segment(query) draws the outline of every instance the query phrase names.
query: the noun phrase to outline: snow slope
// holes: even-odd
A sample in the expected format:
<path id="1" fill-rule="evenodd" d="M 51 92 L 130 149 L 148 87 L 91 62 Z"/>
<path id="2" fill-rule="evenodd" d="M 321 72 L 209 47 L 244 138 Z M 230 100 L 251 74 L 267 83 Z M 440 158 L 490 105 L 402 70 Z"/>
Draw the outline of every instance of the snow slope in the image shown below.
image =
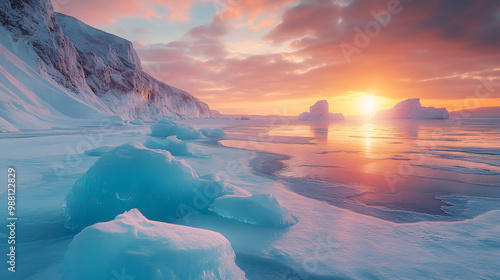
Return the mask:
<path id="1" fill-rule="evenodd" d="M 85 91 L 78 94 L 72 92 L 60 85 L 51 78 L 46 76 L 31 67 L 36 64 L 36 55 L 31 48 L 22 42 L 14 42 L 7 31 L 0 25 L 0 37 L 2 41 L 0 45 L 0 130 L 4 132 L 30 128 L 49 129 L 53 126 L 58 125 L 98 124 L 104 118 L 119 120 L 91 91 Z"/>
<path id="2" fill-rule="evenodd" d="M 449 115 L 448 111 L 444 108 L 422 107 L 419 98 L 415 98 L 413 99 L 408 99 L 398 103 L 392 108 L 387 110 L 383 110 L 376 113 L 376 118 L 383 119 L 448 119 Z"/>
<path id="3" fill-rule="evenodd" d="M 93 28 L 71 17 L 55 13 L 50 0 L 28 0 L 24 1 L 2 0 L 0 6 L 0 116 L 0 131 L 15 131 L 19 129 L 44 129 L 62 125 L 96 125 L 93 121 L 117 115 L 124 119 L 172 117 L 210 117 L 210 110 L 208 106 L 188 93 L 165 84 L 153 78 L 143 71 L 138 56 L 129 41 Z"/>

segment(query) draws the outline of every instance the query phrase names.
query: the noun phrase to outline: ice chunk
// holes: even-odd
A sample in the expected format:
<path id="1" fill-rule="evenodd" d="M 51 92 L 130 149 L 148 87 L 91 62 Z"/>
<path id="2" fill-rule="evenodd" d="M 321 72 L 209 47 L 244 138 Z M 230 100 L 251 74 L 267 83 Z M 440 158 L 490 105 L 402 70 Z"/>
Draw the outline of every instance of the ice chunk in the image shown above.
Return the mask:
<path id="1" fill-rule="evenodd" d="M 312 106 L 310 108 L 310 112 L 305 112 L 299 115 L 298 120 L 301 121 L 324 121 L 341 120 L 345 120 L 344 116 L 340 113 L 336 114 L 332 113 L 329 112 L 329 105 L 327 100 L 322 100 L 317 102 Z"/>
<path id="2" fill-rule="evenodd" d="M 222 137 L 226 135 L 226 134 L 222 129 L 218 128 L 211 129 L 209 128 L 204 128 L 199 131 L 206 137 Z"/>
<path id="3" fill-rule="evenodd" d="M 94 149 L 90 149 L 85 151 L 84 154 L 88 156 L 94 156 L 98 157 L 114 148 L 110 146 L 102 146 Z"/>
<path id="4" fill-rule="evenodd" d="M 268 194 L 254 194 L 256 195 L 242 197 L 240 196 L 224 196 L 217 198 L 209 208 L 211 210 L 223 217 L 233 219 L 245 223 L 264 226 L 281 227 L 286 227 L 291 226 L 297 223 L 297 221 L 288 210 L 288 209 L 281 205 L 275 196 Z"/>
<path id="5" fill-rule="evenodd" d="M 86 173 L 76 181 L 66 198 L 65 215 L 65 224 L 68 229 L 77 230 L 94 223 L 112 220 L 116 215 L 136 207 L 149 219 L 164 221 L 168 221 L 178 218 L 187 213 L 186 209 L 204 210 L 218 195 L 223 193 L 224 185 L 208 179 L 201 180 L 190 166 L 183 160 L 178 160 L 166 151 L 148 149 L 138 143 L 132 143 L 119 146 L 102 155 Z"/>
<path id="6" fill-rule="evenodd" d="M 112 221 L 96 224 L 88 227 L 74 237 L 67 250 L 64 259 L 63 280 L 73 280 L 146 279 L 150 280 L 159 279 L 206 279 L 235 280 L 246 279 L 245 274 L 235 263 L 235 254 L 228 240 L 218 232 L 147 220 L 136 208 L 118 216 Z"/>
<path id="7" fill-rule="evenodd" d="M 252 120 L 248 117 L 244 116 L 239 119 L 241 120 Z"/>
<path id="8" fill-rule="evenodd" d="M 151 138 L 147 140 L 144 144 L 144 146 L 150 149 L 160 149 L 168 151 L 175 156 L 189 156 L 193 154 L 190 152 L 190 148 L 189 144 L 180 140 L 175 136 L 170 136 L 165 139 L 155 138 Z"/>
<path id="9" fill-rule="evenodd" d="M 384 110 L 380 111 L 376 113 L 376 118 L 383 119 L 448 119 L 449 115 L 448 111 L 444 108 L 422 107 L 419 98 L 415 98 L 413 99 L 408 99 L 397 104 L 392 109 Z"/>
<path id="10" fill-rule="evenodd" d="M 199 131 L 188 125 L 180 124 L 174 122 L 169 120 L 162 120 L 156 124 L 151 126 L 151 136 L 156 137 L 160 137 L 177 136 L 178 139 L 183 140 L 188 140 L 199 139 L 204 138 L 203 134 Z"/>

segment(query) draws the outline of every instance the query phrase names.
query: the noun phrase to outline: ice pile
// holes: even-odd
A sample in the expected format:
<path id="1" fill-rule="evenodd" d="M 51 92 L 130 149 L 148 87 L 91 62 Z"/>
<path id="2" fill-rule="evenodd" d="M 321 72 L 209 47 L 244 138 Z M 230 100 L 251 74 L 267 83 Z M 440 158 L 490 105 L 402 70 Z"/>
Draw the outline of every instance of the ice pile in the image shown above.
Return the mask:
<path id="1" fill-rule="evenodd" d="M 426 119 L 449 119 L 449 112 L 444 108 L 422 107 L 419 98 L 415 98 L 413 99 L 408 99 L 398 103 L 392 109 L 384 110 L 380 111 L 376 113 L 376 118 L 383 119 L 415 119 L 419 120 Z"/>
<path id="2" fill-rule="evenodd" d="M 310 108 L 310 112 L 305 112 L 299 115 L 298 120 L 301 121 L 324 121 L 343 120 L 345 119 L 343 115 L 344 114 L 339 113 L 335 114 L 329 112 L 329 105 L 327 100 L 322 100 L 317 102 L 312 106 Z"/>
<path id="3" fill-rule="evenodd" d="M 185 209 L 192 209 L 203 210 L 218 196 L 224 194 L 227 186 L 209 176 L 200 178 L 190 166 L 183 160 L 178 160 L 166 151 L 148 149 L 138 143 L 132 143 L 119 146 L 102 155 L 86 173 L 76 181 L 66 198 L 65 215 L 65 224 L 68 229 L 78 230 L 98 222 L 109 221 L 119 214 L 137 207 L 148 219 L 163 221 L 171 221 L 188 213 Z"/>
<path id="4" fill-rule="evenodd" d="M 98 157 L 114 148 L 110 146 L 101 146 L 94 149 L 90 149 L 85 151 L 84 154 L 88 156 L 93 156 Z"/>
<path id="5" fill-rule="evenodd" d="M 147 220 L 136 208 L 118 216 L 112 221 L 96 224 L 86 228 L 74 237 L 64 257 L 63 280 L 84 280 L 91 279 L 96 280 L 122 279 L 146 279 L 150 280 L 161 279 L 204 279 L 237 280 L 246 279 L 245 274 L 235 263 L 235 254 L 228 240 L 219 233 L 206 230 Z"/>
<path id="6" fill-rule="evenodd" d="M 175 136 L 170 136 L 165 139 L 157 138 L 151 138 L 147 140 L 144 144 L 145 147 L 151 149 L 159 149 L 168 151 L 174 156 L 188 156 L 192 155 L 191 148 L 189 144 L 180 140 Z"/>
<path id="7" fill-rule="evenodd" d="M 195 129 L 191 126 L 183 124 L 179 124 L 167 119 L 165 119 L 160 121 L 156 124 L 151 126 L 151 136 L 156 137 L 162 137 L 164 138 L 170 136 L 175 136 L 181 140 L 191 140 L 204 138 L 203 133 Z"/>
<path id="8" fill-rule="evenodd" d="M 282 228 L 295 225 L 297 222 L 296 218 L 279 202 L 275 196 L 268 194 L 255 194 L 255 195 L 240 197 L 242 196 L 225 196 L 217 198 L 209 208 L 211 210 L 223 217 L 250 224 L 257 225 Z"/>
<path id="9" fill-rule="evenodd" d="M 226 134 L 222 129 L 218 128 L 211 129 L 209 128 L 204 128 L 199 131 L 206 137 L 222 137 L 226 135 Z"/>

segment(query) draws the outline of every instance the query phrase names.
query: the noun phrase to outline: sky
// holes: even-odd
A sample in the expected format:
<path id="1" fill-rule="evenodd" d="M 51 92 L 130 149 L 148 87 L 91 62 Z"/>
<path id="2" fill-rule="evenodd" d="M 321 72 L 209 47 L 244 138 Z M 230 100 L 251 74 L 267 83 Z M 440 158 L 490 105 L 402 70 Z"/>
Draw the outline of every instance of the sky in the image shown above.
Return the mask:
<path id="1" fill-rule="evenodd" d="M 467 108 L 500 106 L 500 0 L 490 0 L 273 0 L 52 0 L 55 10 L 73 16 L 92 26 L 132 41 L 142 61 L 144 70 L 161 81 L 189 92 L 222 113 L 233 114 L 296 115 L 307 110 L 315 101 L 325 99 L 330 102 L 330 111 L 353 115 L 373 114 L 377 110 L 386 109 L 407 98 L 421 98 L 423 106 L 446 107 L 450 111 Z"/>

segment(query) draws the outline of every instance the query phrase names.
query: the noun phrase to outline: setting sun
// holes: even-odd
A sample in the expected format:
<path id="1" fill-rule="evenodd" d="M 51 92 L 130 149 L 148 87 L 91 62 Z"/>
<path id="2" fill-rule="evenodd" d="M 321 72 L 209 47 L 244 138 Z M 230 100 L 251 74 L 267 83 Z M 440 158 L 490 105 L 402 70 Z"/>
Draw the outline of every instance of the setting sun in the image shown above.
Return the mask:
<path id="1" fill-rule="evenodd" d="M 367 95 L 363 97 L 363 113 L 367 115 L 373 115 L 376 111 L 377 104 L 376 103 L 376 99 L 374 95 Z"/>

